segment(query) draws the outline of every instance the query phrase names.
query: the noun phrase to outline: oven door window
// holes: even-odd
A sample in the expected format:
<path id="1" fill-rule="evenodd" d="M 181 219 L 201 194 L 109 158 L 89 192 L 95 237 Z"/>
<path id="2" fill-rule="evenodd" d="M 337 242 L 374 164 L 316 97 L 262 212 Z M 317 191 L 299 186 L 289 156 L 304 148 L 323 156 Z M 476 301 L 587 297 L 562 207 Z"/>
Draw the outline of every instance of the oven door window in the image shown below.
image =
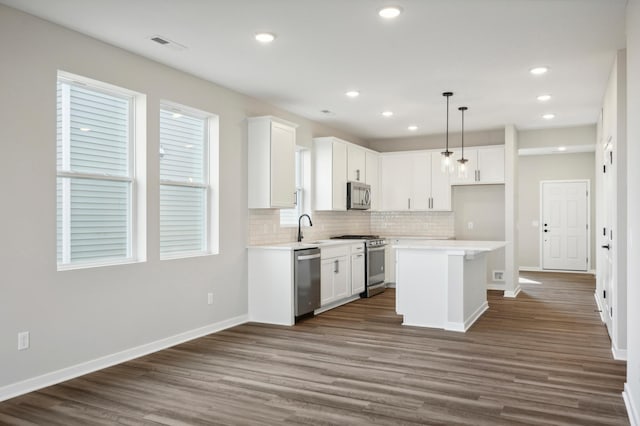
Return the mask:
<path id="1" fill-rule="evenodd" d="M 367 255 L 368 259 L 367 266 L 368 269 L 367 274 L 367 285 L 372 285 L 377 284 L 384 281 L 385 275 L 385 251 L 384 247 L 379 247 L 375 248 L 369 249 Z"/>

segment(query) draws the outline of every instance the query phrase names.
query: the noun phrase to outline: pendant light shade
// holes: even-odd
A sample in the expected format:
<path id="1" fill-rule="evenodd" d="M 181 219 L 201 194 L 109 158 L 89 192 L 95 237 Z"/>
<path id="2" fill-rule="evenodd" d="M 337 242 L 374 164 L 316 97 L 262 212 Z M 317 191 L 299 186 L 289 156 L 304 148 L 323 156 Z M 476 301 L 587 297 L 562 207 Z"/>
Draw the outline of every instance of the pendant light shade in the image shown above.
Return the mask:
<path id="1" fill-rule="evenodd" d="M 454 170 L 453 156 L 453 152 L 449 151 L 448 147 L 449 131 L 449 98 L 454 94 L 451 92 L 444 92 L 442 96 L 445 96 L 447 100 L 446 128 L 446 139 L 445 151 L 442 152 L 441 169 L 443 173 L 452 173 Z"/>
<path id="2" fill-rule="evenodd" d="M 464 116 L 466 109 L 467 111 L 469 107 L 464 106 L 457 108 L 461 111 L 462 117 L 462 128 L 461 137 L 462 141 L 461 148 L 461 158 L 457 160 L 458 164 L 458 177 L 462 179 L 466 179 L 468 175 L 468 170 L 467 163 L 469 160 L 464 157 Z"/>

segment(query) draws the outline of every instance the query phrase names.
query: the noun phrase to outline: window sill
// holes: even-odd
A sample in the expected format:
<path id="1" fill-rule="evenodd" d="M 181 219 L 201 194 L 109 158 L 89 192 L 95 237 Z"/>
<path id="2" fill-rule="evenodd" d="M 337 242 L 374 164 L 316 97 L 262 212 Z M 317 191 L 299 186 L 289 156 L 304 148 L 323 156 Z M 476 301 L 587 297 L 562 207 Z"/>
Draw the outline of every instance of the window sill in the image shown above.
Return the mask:
<path id="1" fill-rule="evenodd" d="M 145 262 L 147 260 L 143 260 L 128 258 L 129 259 L 115 260 L 111 260 L 99 262 L 92 262 L 71 264 L 67 264 L 63 265 L 59 264 L 57 266 L 57 271 L 61 272 L 73 270 L 105 267 L 141 263 Z"/>
<path id="2" fill-rule="evenodd" d="M 161 261 L 170 260 L 174 260 L 188 258 L 204 257 L 209 256 L 213 256 L 219 254 L 216 252 L 212 252 L 209 251 L 205 252 L 200 252 L 180 253 L 164 255 L 161 255 L 160 258 Z"/>

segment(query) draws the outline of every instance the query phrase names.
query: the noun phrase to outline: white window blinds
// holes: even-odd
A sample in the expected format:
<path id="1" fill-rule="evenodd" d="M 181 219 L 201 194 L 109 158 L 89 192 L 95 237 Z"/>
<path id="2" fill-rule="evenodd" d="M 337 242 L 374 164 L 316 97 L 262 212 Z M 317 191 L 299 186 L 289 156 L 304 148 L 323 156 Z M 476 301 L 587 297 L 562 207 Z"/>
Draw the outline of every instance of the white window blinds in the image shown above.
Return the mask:
<path id="1" fill-rule="evenodd" d="M 133 179 L 131 143 L 131 121 L 133 97 L 96 88 L 59 78 L 57 86 L 57 259 L 60 266 L 130 258 L 132 251 L 132 191 Z"/>
<path id="2" fill-rule="evenodd" d="M 208 140 L 208 119 L 183 112 L 178 112 L 172 107 L 162 107 L 160 111 L 160 249 L 161 257 L 173 257 L 207 252 L 207 220 L 208 164 L 207 160 Z"/>

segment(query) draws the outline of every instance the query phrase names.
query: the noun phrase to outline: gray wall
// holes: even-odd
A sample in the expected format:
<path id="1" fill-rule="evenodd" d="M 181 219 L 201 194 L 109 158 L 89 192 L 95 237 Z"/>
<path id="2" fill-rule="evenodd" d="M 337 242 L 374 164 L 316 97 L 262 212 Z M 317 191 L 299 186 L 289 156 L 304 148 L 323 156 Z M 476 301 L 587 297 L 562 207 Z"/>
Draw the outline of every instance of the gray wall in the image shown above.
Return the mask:
<path id="1" fill-rule="evenodd" d="M 546 147 L 571 146 L 574 145 L 587 145 L 596 143 L 596 124 L 591 125 L 533 130 L 525 130 L 519 132 L 519 149 Z"/>
<path id="2" fill-rule="evenodd" d="M 476 186 L 454 186 L 452 194 L 452 204 L 455 215 L 455 234 L 457 240 L 482 240 L 505 241 L 505 198 L 504 185 L 478 185 Z M 505 252 L 503 248 L 490 253 L 487 262 L 487 283 L 493 283 L 492 270 L 505 270 Z M 469 229 L 469 222 L 473 222 L 473 229 Z"/>
<path id="3" fill-rule="evenodd" d="M 246 117 L 270 114 L 298 123 L 298 144 L 310 146 L 312 136 L 333 135 L 362 144 L 361 140 L 308 121 L 237 93 L 7 7 L 0 5 L 0 91 L 3 101 L 0 105 L 2 154 L 0 158 L 0 192 L 3 196 L 1 210 L 0 281 L 0 387 L 198 328 L 243 316 L 247 313 L 247 170 Z M 59 69 L 147 94 L 147 262 L 135 264 L 56 272 L 56 74 Z M 220 255 L 159 261 L 158 108 L 159 100 L 168 100 L 217 114 L 220 118 Z M 17 352 L 17 333 L 21 331 L 31 331 L 31 349 Z M 207 292 L 214 292 L 214 306 L 207 306 Z"/>
<path id="4" fill-rule="evenodd" d="M 519 157 L 519 216 L 518 220 L 520 236 L 519 250 L 520 262 L 520 267 L 541 268 L 540 255 L 540 182 L 544 180 L 558 180 L 589 179 L 591 184 L 591 221 L 590 225 L 591 231 L 591 268 L 595 268 L 595 204 L 596 200 L 595 187 L 595 153 L 557 154 Z M 539 223 L 534 226 L 534 221 Z M 521 135 L 527 133 L 521 131 Z"/>
<path id="5" fill-rule="evenodd" d="M 436 134 L 411 137 L 391 139 L 376 139 L 368 140 L 368 148 L 381 152 L 403 151 L 429 149 L 444 149 L 445 145 L 445 134 Z M 493 130 L 489 130 L 469 132 L 465 132 L 465 146 L 499 145 L 504 144 L 504 129 L 497 129 Z M 452 132 L 449 136 L 449 148 L 458 147 L 461 145 L 461 137 L 460 133 Z"/>

